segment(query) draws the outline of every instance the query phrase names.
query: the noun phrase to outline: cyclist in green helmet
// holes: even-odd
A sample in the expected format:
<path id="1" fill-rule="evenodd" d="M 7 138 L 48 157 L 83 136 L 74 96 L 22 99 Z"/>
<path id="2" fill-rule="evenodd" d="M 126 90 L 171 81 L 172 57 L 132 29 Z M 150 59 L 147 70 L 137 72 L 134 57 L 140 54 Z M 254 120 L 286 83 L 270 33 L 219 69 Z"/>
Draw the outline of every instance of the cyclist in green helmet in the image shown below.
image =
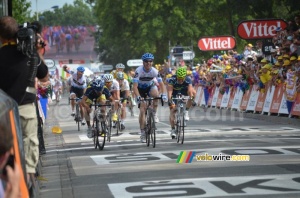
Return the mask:
<path id="1" fill-rule="evenodd" d="M 185 67 L 181 67 L 179 68 L 178 68 L 175 75 L 168 79 L 168 85 L 167 89 L 168 97 L 168 102 L 170 109 L 170 117 L 169 119 L 171 127 L 171 137 L 174 138 L 176 137 L 175 128 L 175 122 L 174 124 L 175 118 L 175 105 L 176 107 L 175 101 L 172 100 L 172 98 L 176 98 L 177 94 L 179 94 L 179 93 L 184 96 L 189 96 L 189 98 L 186 105 L 186 109 L 184 113 L 185 120 L 188 121 L 189 119 L 188 111 L 192 105 L 195 93 L 195 91 L 192 85 L 192 79 L 188 76 L 187 75 L 187 71 Z"/>

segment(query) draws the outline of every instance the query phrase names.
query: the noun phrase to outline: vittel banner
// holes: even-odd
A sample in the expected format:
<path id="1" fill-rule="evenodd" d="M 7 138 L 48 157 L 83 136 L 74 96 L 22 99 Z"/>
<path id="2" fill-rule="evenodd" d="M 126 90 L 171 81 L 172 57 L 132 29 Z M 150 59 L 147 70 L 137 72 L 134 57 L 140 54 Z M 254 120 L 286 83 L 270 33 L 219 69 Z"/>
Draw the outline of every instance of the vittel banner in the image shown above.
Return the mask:
<path id="1" fill-rule="evenodd" d="M 287 27 L 287 23 L 284 20 L 280 19 L 267 19 L 263 20 L 255 20 L 243 21 L 238 25 L 237 30 L 238 35 L 243 39 L 262 39 L 271 38 L 275 36 L 276 34 L 276 28 L 279 28 L 284 29 Z"/>
<path id="2" fill-rule="evenodd" d="M 218 36 L 214 37 L 202 37 L 198 42 L 198 46 L 201 51 L 212 51 L 225 50 L 229 50 L 234 48 L 236 44 L 235 38 L 231 36 Z"/>

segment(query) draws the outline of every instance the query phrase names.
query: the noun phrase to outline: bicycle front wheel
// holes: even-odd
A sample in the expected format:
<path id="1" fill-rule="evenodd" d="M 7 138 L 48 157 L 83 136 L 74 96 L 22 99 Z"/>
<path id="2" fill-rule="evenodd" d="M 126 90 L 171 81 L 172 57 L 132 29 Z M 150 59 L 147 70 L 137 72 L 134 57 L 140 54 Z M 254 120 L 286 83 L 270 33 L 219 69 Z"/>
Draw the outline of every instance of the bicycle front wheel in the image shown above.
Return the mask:
<path id="1" fill-rule="evenodd" d="M 76 116 L 77 120 L 76 118 L 77 122 L 76 120 L 78 127 L 78 131 L 80 131 L 81 118 L 80 113 L 79 105 L 77 103 L 76 106 Z"/>
<path id="2" fill-rule="evenodd" d="M 179 115 L 179 121 L 178 123 L 179 125 L 178 129 L 179 129 L 177 136 L 177 143 L 179 143 L 183 144 L 184 140 L 184 133 L 185 123 L 185 119 L 183 111 L 181 111 L 181 113 Z"/>
<path id="3" fill-rule="evenodd" d="M 111 138 L 111 132 L 112 124 L 111 113 L 109 113 L 106 117 L 107 132 L 106 137 L 107 135 L 107 141 L 110 142 Z"/>
<path id="4" fill-rule="evenodd" d="M 93 124 L 93 130 L 94 128 L 93 133 L 94 133 L 93 136 L 94 134 L 93 140 L 94 138 L 94 146 L 96 150 L 99 146 L 99 143 L 98 138 L 100 131 L 99 122 L 96 117 L 95 119 L 94 117 Z"/>
<path id="5" fill-rule="evenodd" d="M 156 129 L 155 125 L 154 116 L 151 112 L 151 116 L 149 117 L 150 121 L 149 124 L 150 122 L 149 134 L 150 138 L 149 138 L 151 141 L 152 147 L 155 148 L 156 144 L 156 131 L 155 127 Z"/>
<path id="6" fill-rule="evenodd" d="M 99 134 L 98 138 L 99 146 L 99 150 L 103 150 L 105 143 L 107 131 L 108 129 L 106 124 L 105 121 L 102 121 L 101 124 L 101 132 Z"/>

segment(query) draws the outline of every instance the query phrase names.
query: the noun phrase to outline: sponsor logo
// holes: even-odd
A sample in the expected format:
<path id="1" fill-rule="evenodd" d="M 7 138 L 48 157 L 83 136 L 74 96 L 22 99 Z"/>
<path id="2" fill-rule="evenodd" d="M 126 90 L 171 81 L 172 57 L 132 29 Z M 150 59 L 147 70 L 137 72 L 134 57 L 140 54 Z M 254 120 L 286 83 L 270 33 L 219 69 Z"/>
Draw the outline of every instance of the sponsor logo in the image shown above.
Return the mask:
<path id="1" fill-rule="evenodd" d="M 271 38 L 275 36 L 276 34 L 276 28 L 280 27 L 278 28 L 284 29 L 287 27 L 287 23 L 284 20 L 280 19 L 271 19 L 267 20 L 253 20 L 243 21 L 238 25 L 237 30 L 238 35 L 243 39 L 256 39 Z"/>
<path id="2" fill-rule="evenodd" d="M 231 36 L 218 36 L 216 37 L 205 37 L 201 38 L 198 42 L 198 46 L 201 51 L 209 51 L 226 50 L 232 49 L 235 47 L 236 43 L 235 38 Z"/>

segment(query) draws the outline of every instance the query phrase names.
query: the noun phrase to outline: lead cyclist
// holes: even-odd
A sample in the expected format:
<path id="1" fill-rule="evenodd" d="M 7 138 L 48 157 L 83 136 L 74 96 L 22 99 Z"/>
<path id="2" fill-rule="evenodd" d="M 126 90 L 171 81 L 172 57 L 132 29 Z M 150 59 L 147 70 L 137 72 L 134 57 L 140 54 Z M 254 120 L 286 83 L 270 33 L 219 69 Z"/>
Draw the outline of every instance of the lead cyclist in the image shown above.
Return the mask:
<path id="1" fill-rule="evenodd" d="M 137 102 L 141 104 L 140 105 L 139 121 L 141 133 L 141 142 L 144 143 L 145 141 L 145 116 L 146 104 L 144 103 L 140 103 L 142 99 L 142 98 L 146 98 L 148 96 L 153 97 L 157 97 L 159 96 L 159 92 L 157 87 L 153 81 L 154 78 L 156 78 L 160 86 L 161 87 L 160 92 L 162 95 L 162 99 L 167 102 L 167 98 L 165 92 L 165 86 L 159 73 L 158 70 L 153 67 L 152 68 L 154 58 L 153 54 L 149 53 L 145 53 L 142 57 L 143 64 L 144 65 L 137 68 L 133 79 L 133 89 L 135 96 L 136 94 Z M 154 118 L 155 122 L 159 122 L 158 118 L 156 114 L 158 105 L 158 100 L 154 100 L 153 102 L 154 110 Z"/>

